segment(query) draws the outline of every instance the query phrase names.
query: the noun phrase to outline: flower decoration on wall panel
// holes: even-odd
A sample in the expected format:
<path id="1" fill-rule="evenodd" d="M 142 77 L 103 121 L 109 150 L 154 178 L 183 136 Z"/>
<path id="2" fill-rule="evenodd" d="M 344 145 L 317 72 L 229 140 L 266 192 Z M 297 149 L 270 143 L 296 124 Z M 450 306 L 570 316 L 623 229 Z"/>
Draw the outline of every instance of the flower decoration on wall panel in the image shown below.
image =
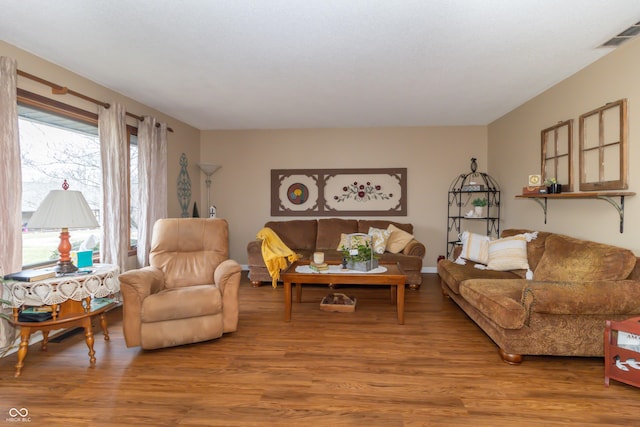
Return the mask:
<path id="1" fill-rule="evenodd" d="M 271 216 L 407 216 L 406 198 L 407 176 L 407 168 L 378 168 L 376 169 L 277 169 L 271 171 Z"/>

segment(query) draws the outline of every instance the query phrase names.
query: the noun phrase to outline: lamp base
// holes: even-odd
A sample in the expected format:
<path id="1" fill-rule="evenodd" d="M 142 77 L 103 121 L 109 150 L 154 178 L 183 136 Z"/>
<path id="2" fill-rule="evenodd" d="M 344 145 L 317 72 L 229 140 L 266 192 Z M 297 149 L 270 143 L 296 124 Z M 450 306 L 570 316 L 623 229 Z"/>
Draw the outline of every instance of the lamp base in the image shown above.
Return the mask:
<path id="1" fill-rule="evenodd" d="M 66 274 L 75 272 L 79 269 L 70 261 L 59 261 L 56 266 L 54 270 L 57 273 L 62 274 Z"/>
<path id="2" fill-rule="evenodd" d="M 68 228 L 64 227 L 66 228 L 62 228 L 60 235 L 60 243 L 58 247 L 59 257 L 55 271 L 60 274 L 64 274 L 76 272 L 78 268 L 73 264 L 71 260 L 70 253 L 72 246 L 69 239 L 70 235 L 69 236 Z"/>

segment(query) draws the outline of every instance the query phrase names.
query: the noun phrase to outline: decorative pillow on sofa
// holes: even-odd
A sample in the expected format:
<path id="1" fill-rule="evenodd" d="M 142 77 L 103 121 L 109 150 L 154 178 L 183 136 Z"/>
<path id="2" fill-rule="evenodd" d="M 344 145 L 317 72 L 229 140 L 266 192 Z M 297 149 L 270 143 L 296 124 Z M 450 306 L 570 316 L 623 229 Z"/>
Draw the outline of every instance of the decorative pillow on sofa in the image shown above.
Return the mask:
<path id="1" fill-rule="evenodd" d="M 501 271 L 505 271 L 521 269 L 529 269 L 527 254 L 527 237 L 522 234 L 515 236 L 493 240 L 488 243 L 488 258 L 487 269 Z"/>
<path id="2" fill-rule="evenodd" d="M 460 240 L 462 244 L 462 250 L 459 256 L 467 260 L 487 265 L 489 258 L 489 253 L 488 251 L 490 238 L 488 236 L 465 231 L 460 235 Z"/>
<path id="3" fill-rule="evenodd" d="M 338 245 L 337 250 L 343 250 L 343 248 L 355 248 L 360 245 L 369 245 L 369 236 L 360 234 L 354 236 L 354 235 L 343 233 L 341 233 L 340 241 Z M 351 241 L 347 238 L 351 235 Z"/>
<path id="4" fill-rule="evenodd" d="M 367 233 L 372 237 L 373 245 L 373 249 L 375 253 L 379 254 L 383 254 L 385 251 L 389 237 L 391 232 L 387 230 L 370 227 Z"/>
<path id="5" fill-rule="evenodd" d="M 389 240 L 388 238 L 386 249 L 388 251 L 396 254 L 402 251 L 407 245 L 414 237 L 413 235 L 404 231 L 390 223 L 387 229 L 390 233 Z"/>

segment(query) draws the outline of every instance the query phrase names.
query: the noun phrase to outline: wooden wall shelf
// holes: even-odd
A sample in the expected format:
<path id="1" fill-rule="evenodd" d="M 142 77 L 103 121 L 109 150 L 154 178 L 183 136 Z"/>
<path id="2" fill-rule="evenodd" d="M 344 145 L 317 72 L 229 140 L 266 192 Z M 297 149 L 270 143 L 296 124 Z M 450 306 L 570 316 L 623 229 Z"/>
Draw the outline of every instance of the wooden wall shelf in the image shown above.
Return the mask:
<path id="1" fill-rule="evenodd" d="M 635 192 L 604 191 L 602 192 L 583 192 L 551 194 L 530 194 L 516 195 L 515 198 L 531 199 L 539 204 L 543 210 L 544 214 L 544 223 L 547 224 L 547 199 L 597 199 L 604 200 L 611 204 L 618 212 L 620 219 L 620 233 L 623 233 L 624 219 L 624 201 L 625 197 L 635 196 Z M 619 198 L 619 202 L 615 199 Z"/>

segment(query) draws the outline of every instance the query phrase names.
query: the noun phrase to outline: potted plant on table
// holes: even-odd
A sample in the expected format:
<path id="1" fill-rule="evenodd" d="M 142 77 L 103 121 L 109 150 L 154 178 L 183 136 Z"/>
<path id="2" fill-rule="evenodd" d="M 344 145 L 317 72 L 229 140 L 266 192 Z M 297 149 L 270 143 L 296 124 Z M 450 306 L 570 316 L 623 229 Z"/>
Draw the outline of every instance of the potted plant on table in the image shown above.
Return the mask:
<path id="1" fill-rule="evenodd" d="M 487 206 L 488 202 L 486 198 L 477 198 L 472 201 L 472 205 L 473 205 L 475 209 L 475 213 L 476 217 L 483 217 L 484 215 L 484 207 Z"/>
<path id="2" fill-rule="evenodd" d="M 341 250 L 343 257 L 343 267 L 348 269 L 360 271 L 369 271 L 378 267 L 378 255 L 373 251 L 370 236 L 364 234 L 356 233 L 347 236 L 347 246 L 342 246 Z"/>

